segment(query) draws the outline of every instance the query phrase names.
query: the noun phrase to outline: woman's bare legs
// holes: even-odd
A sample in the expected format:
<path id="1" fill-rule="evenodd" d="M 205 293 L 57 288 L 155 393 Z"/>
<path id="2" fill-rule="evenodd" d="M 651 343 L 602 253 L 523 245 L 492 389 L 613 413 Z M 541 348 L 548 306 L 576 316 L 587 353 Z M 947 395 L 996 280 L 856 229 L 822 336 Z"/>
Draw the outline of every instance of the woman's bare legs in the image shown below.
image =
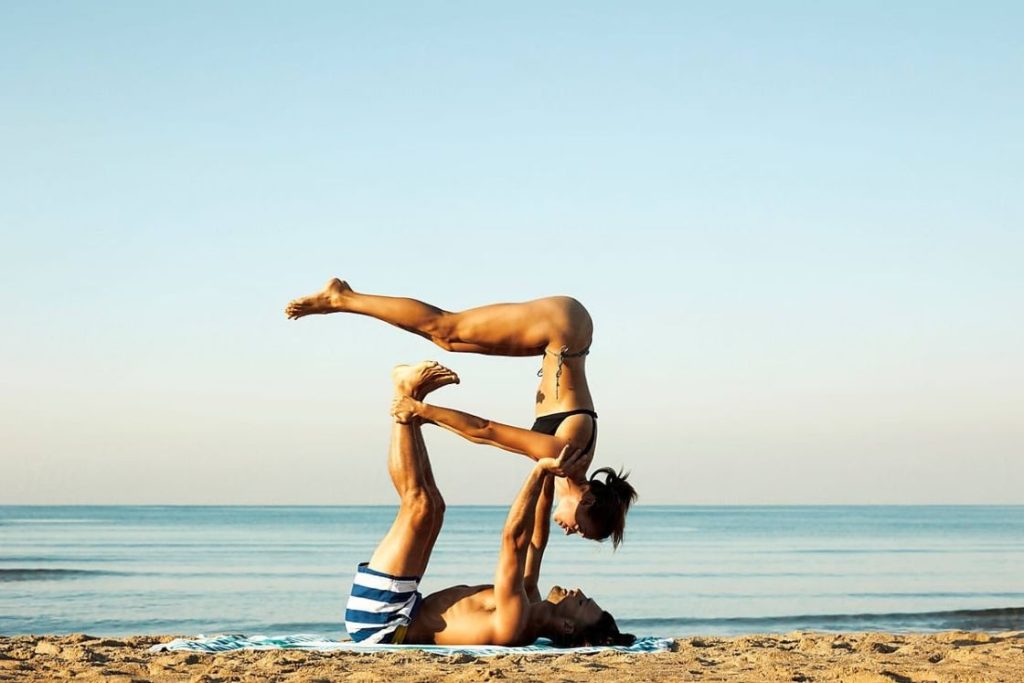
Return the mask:
<path id="1" fill-rule="evenodd" d="M 285 310 L 289 318 L 296 319 L 307 315 L 346 312 L 370 316 L 427 338 L 445 350 L 493 355 L 522 356 L 542 355 L 547 347 L 556 351 L 567 345 L 571 351 L 578 351 L 589 346 L 592 333 L 592 322 L 585 308 L 577 301 L 568 297 L 551 297 L 520 303 L 504 303 L 474 308 L 459 312 L 450 312 L 415 299 L 356 293 L 343 281 L 333 278 L 322 291 L 292 301 Z"/>
<path id="2" fill-rule="evenodd" d="M 419 423 L 401 424 L 396 422 L 393 426 L 388 459 L 388 470 L 400 499 L 399 511 L 392 526 L 379 544 L 369 562 L 369 568 L 395 576 L 422 576 L 429 561 L 433 546 L 442 526 L 445 504 L 434 480 Z M 423 396 L 442 386 L 458 382 L 458 377 L 453 372 L 434 362 L 426 362 L 413 366 L 397 366 L 393 372 L 396 394 Z"/>

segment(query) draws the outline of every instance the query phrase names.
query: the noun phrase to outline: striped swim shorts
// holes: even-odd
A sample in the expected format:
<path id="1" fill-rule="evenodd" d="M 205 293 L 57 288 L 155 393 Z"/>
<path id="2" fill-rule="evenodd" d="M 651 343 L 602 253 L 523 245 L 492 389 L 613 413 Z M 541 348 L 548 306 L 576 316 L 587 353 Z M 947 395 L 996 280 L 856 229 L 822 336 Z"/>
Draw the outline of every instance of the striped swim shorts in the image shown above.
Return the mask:
<path id="1" fill-rule="evenodd" d="M 398 644 L 404 641 L 407 628 L 415 616 L 423 598 L 418 589 L 421 577 L 397 577 L 371 569 L 365 562 L 358 565 L 346 607 L 345 622 L 346 630 L 353 641 L 369 644 L 385 643 Z"/>

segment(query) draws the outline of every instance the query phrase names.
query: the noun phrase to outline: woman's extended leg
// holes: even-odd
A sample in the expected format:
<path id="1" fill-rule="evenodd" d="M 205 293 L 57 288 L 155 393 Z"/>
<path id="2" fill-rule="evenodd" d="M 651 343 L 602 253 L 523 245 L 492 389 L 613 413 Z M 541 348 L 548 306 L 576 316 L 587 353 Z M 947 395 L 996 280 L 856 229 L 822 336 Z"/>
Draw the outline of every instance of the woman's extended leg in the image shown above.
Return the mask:
<path id="1" fill-rule="evenodd" d="M 569 297 L 549 297 L 521 303 L 504 303 L 474 308 L 459 312 L 450 312 L 415 299 L 355 293 L 344 281 L 333 279 L 320 292 L 292 301 L 285 310 L 288 317 L 296 319 L 307 315 L 346 312 L 370 316 L 419 335 L 450 351 L 512 356 L 542 355 L 546 348 L 559 349 L 564 345 L 575 351 L 588 347 L 593 331 L 590 316 L 579 302 Z"/>
<path id="2" fill-rule="evenodd" d="M 442 526 L 445 504 L 432 475 L 428 455 L 417 423 L 403 424 L 393 424 L 388 461 L 389 474 L 400 497 L 400 508 L 393 525 L 377 547 L 368 565 L 371 569 L 395 576 L 422 576 L 428 563 L 434 544 Z M 434 362 L 426 362 L 415 366 L 400 366 L 392 373 L 397 393 L 423 396 L 437 388 L 458 381 L 457 375 Z"/>

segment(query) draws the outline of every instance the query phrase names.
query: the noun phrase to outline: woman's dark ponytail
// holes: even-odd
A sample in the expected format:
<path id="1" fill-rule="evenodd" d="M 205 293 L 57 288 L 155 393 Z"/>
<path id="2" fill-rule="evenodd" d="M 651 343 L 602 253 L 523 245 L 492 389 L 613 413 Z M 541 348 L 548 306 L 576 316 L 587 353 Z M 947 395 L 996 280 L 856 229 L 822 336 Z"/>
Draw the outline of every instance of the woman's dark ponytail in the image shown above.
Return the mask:
<path id="1" fill-rule="evenodd" d="M 637 494 L 633 486 L 626 481 L 630 473 L 623 472 L 621 468 L 617 474 L 612 467 L 604 467 L 596 470 L 592 473 L 589 480 L 592 487 L 596 484 L 600 486 L 607 487 L 619 500 L 623 501 L 626 507 L 636 500 Z M 596 478 L 600 474 L 605 474 L 605 481 L 602 482 Z"/>
<path id="2" fill-rule="evenodd" d="M 626 514 L 631 505 L 637 499 L 637 494 L 633 486 L 627 482 L 628 474 L 609 467 L 603 467 L 594 471 L 589 478 L 590 489 L 577 510 L 576 516 L 578 524 L 585 537 L 602 540 L 611 536 L 615 549 L 619 546 L 623 539 Z M 603 481 L 598 475 L 604 475 Z"/>

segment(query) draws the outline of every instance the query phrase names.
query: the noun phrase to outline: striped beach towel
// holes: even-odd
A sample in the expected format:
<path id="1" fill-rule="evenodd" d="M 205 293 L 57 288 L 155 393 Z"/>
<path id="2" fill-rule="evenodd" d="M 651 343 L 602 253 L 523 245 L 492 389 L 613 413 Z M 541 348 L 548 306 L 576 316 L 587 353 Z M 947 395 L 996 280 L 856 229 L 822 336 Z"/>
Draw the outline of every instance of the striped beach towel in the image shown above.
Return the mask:
<path id="1" fill-rule="evenodd" d="M 491 656 L 509 654 L 537 654 L 596 653 L 604 651 L 617 651 L 629 653 L 643 653 L 662 652 L 670 650 L 673 642 L 670 638 L 646 637 L 639 638 L 630 646 L 618 646 L 563 648 L 554 647 L 549 641 L 542 639 L 531 645 L 518 647 L 482 646 L 397 645 L 391 644 L 371 645 L 349 641 L 329 640 L 317 635 L 303 634 L 275 636 L 226 634 L 206 637 L 201 635 L 193 639 L 178 639 L 153 646 L 149 652 L 182 652 L 215 653 L 245 650 L 269 650 L 292 649 L 326 652 L 355 652 L 360 653 L 402 651 L 419 651 L 445 656 L 464 654 L 475 656 Z"/>

